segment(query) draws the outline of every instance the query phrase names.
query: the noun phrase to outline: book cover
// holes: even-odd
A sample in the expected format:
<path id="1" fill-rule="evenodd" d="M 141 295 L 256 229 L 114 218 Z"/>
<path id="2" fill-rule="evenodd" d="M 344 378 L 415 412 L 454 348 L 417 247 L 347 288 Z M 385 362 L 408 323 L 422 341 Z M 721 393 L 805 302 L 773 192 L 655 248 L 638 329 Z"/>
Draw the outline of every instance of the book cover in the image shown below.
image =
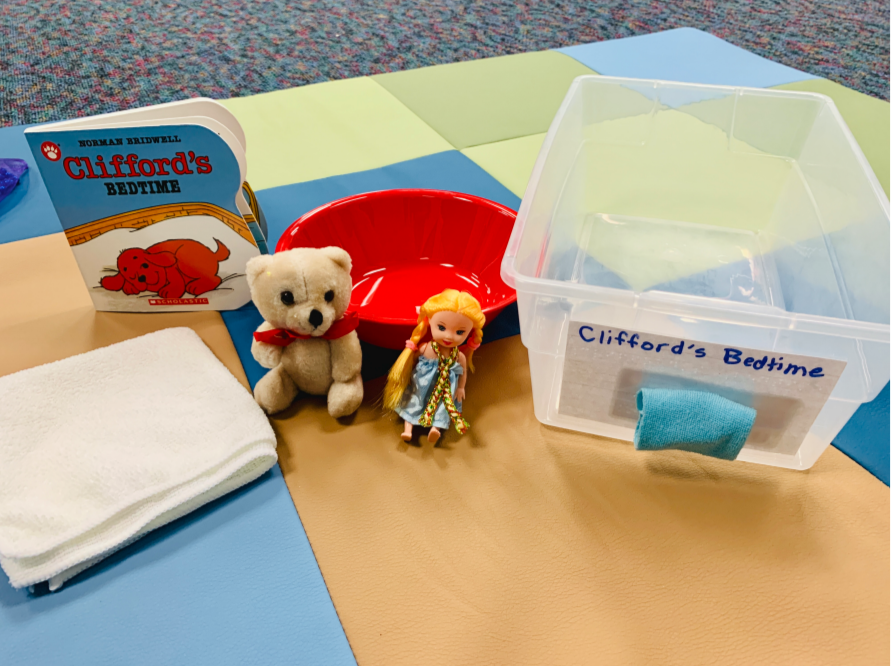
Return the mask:
<path id="1" fill-rule="evenodd" d="M 237 141 L 223 139 L 225 128 L 216 131 L 199 124 L 146 125 L 140 124 L 82 128 L 75 121 L 69 129 L 62 125 L 31 128 L 25 134 L 97 310 L 129 312 L 236 309 L 251 300 L 244 274 L 246 261 L 266 251 L 259 210 L 250 206 L 245 195 L 257 203 L 244 180 L 244 153 Z"/>

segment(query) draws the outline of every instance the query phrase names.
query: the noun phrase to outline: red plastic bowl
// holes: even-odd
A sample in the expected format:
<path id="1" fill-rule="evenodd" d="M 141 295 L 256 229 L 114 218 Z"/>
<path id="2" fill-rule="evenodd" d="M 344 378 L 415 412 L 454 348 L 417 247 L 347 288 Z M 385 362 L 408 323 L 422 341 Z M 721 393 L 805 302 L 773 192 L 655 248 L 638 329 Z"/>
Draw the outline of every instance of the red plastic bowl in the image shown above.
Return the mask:
<path id="1" fill-rule="evenodd" d="M 323 205 L 296 220 L 281 237 L 276 247 L 276 252 L 301 247 L 340 246 L 349 252 L 353 260 L 352 277 L 353 282 L 352 305 L 360 314 L 359 339 L 385 348 L 402 349 L 417 321 L 417 308 L 430 297 L 448 288 L 467 291 L 478 299 L 489 322 L 505 307 L 516 300 L 516 293 L 500 278 L 500 266 L 516 217 L 515 212 L 500 204 L 476 196 L 446 191 L 418 189 L 396 189 L 355 195 Z"/>

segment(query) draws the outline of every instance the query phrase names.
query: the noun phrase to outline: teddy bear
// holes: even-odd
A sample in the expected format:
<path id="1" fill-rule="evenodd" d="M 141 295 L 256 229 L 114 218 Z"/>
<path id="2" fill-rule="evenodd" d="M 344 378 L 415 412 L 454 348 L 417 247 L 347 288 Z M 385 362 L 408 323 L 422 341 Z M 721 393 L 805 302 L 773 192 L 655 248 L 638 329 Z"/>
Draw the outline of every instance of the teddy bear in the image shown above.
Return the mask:
<path id="1" fill-rule="evenodd" d="M 254 257 L 246 265 L 246 275 L 252 299 L 265 321 L 254 334 L 251 353 L 260 365 L 270 370 L 254 387 L 255 400 L 268 415 L 287 409 L 301 391 L 309 394 L 327 396 L 328 411 L 335 418 L 347 416 L 357 410 L 363 398 L 363 386 L 361 376 L 361 348 L 355 329 L 359 321 L 355 312 L 348 312 L 351 296 L 351 256 L 340 247 L 300 248 Z"/>

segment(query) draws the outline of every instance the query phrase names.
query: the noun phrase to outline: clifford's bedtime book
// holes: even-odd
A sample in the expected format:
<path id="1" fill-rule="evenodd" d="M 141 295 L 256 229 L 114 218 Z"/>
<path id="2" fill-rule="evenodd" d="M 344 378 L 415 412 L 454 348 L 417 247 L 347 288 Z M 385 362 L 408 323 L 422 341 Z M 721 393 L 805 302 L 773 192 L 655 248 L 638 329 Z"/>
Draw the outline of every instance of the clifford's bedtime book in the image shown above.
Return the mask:
<path id="1" fill-rule="evenodd" d="M 251 300 L 245 277 L 245 265 L 250 258 L 267 252 L 265 222 L 246 179 L 247 168 L 244 132 L 233 115 L 218 102 L 202 98 L 28 128 L 25 135 L 97 310 L 139 312 L 236 309 Z"/>

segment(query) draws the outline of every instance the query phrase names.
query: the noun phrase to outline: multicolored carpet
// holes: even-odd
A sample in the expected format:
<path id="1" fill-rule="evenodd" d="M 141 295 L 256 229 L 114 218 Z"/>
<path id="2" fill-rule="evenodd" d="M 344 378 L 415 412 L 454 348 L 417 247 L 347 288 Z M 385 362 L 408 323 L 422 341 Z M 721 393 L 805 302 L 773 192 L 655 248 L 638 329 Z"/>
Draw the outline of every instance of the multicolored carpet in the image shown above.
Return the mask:
<path id="1" fill-rule="evenodd" d="M 192 0 L 3 0 L 0 11 L 0 126 L 52 121 L 198 96 L 221 98 L 239 97 L 312 83 L 640 35 L 681 27 L 696 27 L 764 57 L 888 101 L 889 97 L 889 0 L 853 3 L 842 0 L 677 0 L 670 3 L 651 0 L 399 0 L 228 0 L 219 4 Z"/>

